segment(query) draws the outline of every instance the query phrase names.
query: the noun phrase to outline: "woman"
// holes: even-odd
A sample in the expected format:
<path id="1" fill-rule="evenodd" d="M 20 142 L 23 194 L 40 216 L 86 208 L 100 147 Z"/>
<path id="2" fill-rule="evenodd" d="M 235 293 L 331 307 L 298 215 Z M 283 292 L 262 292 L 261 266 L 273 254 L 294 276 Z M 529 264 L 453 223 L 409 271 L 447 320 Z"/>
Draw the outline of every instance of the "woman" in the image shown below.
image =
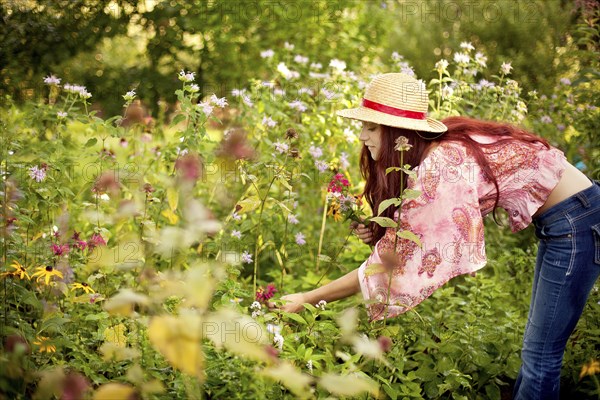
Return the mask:
<path id="1" fill-rule="evenodd" d="M 360 107 L 339 111 L 338 116 L 364 121 L 359 139 L 364 143 L 361 155 L 361 172 L 366 181 L 365 196 L 373 210 L 377 210 L 381 201 L 398 196 L 402 188 L 412 188 L 420 191 L 418 198 L 404 200 L 400 214 L 396 207 L 389 207 L 380 215 L 402 220 L 400 230 L 408 230 L 418 236 L 421 242 L 396 237 L 396 228 L 384 228 L 376 224 L 351 226 L 365 243 L 376 243 L 373 253 L 359 268 L 334 281 L 312 291 L 283 296 L 281 309 L 288 312 L 300 312 L 303 303 L 315 304 L 320 300 L 333 301 L 361 291 L 366 301 L 371 320 L 393 317 L 414 307 L 454 276 L 475 272 L 486 264 L 482 217 L 500 207 L 507 210 L 512 231 L 519 231 L 534 222 L 536 235 L 540 240 L 533 284 L 532 299 L 523 342 L 521 369 L 514 390 L 516 399 L 558 399 L 560 370 L 566 343 L 580 316 L 588 296 L 600 272 L 600 183 L 592 181 L 566 161 L 563 153 L 549 145 L 545 140 L 512 125 L 460 117 L 447 118 L 442 122 L 426 117 L 429 96 L 422 84 L 406 74 L 391 73 L 377 76 L 367 87 Z M 397 172 L 385 173 L 388 167 L 401 165 L 398 149 L 402 151 L 403 163 L 417 167 L 416 178 Z"/>

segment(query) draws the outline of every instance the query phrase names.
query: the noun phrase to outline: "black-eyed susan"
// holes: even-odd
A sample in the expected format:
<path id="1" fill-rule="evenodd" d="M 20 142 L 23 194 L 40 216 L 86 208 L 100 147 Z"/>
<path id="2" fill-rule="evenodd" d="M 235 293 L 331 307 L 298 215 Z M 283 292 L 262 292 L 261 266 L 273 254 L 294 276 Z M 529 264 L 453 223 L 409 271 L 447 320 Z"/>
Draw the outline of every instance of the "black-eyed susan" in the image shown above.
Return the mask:
<path id="1" fill-rule="evenodd" d="M 582 369 L 581 370 L 579 379 L 581 379 L 586 376 L 592 376 L 596 374 L 600 373 L 600 361 L 592 359 L 589 363 L 583 365 Z"/>
<path id="2" fill-rule="evenodd" d="M 52 343 L 50 338 L 43 336 L 37 336 L 35 341 L 33 341 L 33 344 L 39 347 L 38 351 L 41 352 L 46 352 L 50 353 L 52 352 L 56 352 L 56 346 Z"/>
<path id="3" fill-rule="evenodd" d="M 76 282 L 71 285 L 71 290 L 83 289 L 86 293 L 95 293 L 95 291 L 85 282 L 80 282 L 82 283 Z"/>
<path id="4" fill-rule="evenodd" d="M 343 216 L 340 210 L 340 207 L 338 202 L 337 201 L 333 201 L 330 205 L 330 207 L 327 213 L 328 215 L 333 217 L 334 221 L 338 222 L 342 220 Z"/>
<path id="5" fill-rule="evenodd" d="M 63 274 L 59 271 L 55 269 L 51 266 L 41 266 L 36 268 L 36 272 L 30 277 L 37 278 L 36 281 L 41 281 L 39 280 L 44 279 L 45 285 L 49 285 L 52 276 L 56 276 L 63 279 Z"/>
<path id="6" fill-rule="evenodd" d="M 0 274 L 0 277 L 8 277 L 6 276 L 18 277 L 21 279 L 25 279 L 26 277 L 29 281 L 31 279 L 25 267 L 18 262 L 19 261 L 14 260 L 11 266 L 14 270 L 15 271 L 10 271 L 4 272 Z"/>

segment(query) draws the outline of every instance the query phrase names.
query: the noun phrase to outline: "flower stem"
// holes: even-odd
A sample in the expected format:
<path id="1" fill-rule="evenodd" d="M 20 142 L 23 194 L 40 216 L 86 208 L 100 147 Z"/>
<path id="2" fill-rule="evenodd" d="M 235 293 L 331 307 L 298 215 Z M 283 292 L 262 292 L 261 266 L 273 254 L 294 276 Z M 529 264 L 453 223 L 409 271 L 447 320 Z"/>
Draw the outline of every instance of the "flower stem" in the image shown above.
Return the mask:
<path id="1" fill-rule="evenodd" d="M 320 233 L 318 249 L 316 264 L 316 272 L 320 271 L 319 270 L 320 258 L 322 247 L 322 245 L 324 234 L 326 223 L 327 205 L 328 207 L 327 200 L 327 194 L 325 197 L 323 212 L 322 217 L 322 223 Z"/>

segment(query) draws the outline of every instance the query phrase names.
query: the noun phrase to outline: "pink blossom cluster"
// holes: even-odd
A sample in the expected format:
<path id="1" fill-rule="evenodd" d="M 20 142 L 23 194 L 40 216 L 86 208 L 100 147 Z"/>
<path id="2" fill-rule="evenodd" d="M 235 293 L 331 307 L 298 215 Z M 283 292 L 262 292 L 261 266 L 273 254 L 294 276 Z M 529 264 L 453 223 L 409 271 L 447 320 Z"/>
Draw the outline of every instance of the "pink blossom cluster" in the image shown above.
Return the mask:
<path id="1" fill-rule="evenodd" d="M 261 286 L 256 292 L 256 300 L 258 301 L 265 302 L 271 299 L 277 291 L 277 290 L 274 285 L 275 284 L 268 284 L 264 290 Z"/>
<path id="2" fill-rule="evenodd" d="M 344 188 L 350 186 L 349 182 L 342 173 L 337 173 L 332 179 L 330 182 L 327 190 L 331 193 L 342 193 L 342 192 Z"/>

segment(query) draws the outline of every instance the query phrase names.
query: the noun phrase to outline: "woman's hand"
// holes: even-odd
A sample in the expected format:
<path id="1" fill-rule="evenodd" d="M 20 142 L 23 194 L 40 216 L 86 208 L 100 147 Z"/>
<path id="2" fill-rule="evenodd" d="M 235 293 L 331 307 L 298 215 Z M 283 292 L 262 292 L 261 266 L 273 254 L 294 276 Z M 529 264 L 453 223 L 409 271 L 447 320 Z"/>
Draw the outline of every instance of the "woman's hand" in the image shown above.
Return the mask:
<path id="1" fill-rule="evenodd" d="M 373 235 L 370 229 L 363 224 L 359 224 L 358 222 L 354 221 L 352 221 L 350 225 L 350 229 L 354 231 L 358 238 L 366 244 L 370 244 L 372 242 L 373 236 Z"/>
<path id="2" fill-rule="evenodd" d="M 287 295 L 281 297 L 282 305 L 278 308 L 282 311 L 290 313 L 298 313 L 304 309 L 303 303 L 306 303 L 305 294 L 303 293 L 296 293 Z M 272 310 L 277 307 L 273 303 L 269 302 L 268 306 Z"/>

